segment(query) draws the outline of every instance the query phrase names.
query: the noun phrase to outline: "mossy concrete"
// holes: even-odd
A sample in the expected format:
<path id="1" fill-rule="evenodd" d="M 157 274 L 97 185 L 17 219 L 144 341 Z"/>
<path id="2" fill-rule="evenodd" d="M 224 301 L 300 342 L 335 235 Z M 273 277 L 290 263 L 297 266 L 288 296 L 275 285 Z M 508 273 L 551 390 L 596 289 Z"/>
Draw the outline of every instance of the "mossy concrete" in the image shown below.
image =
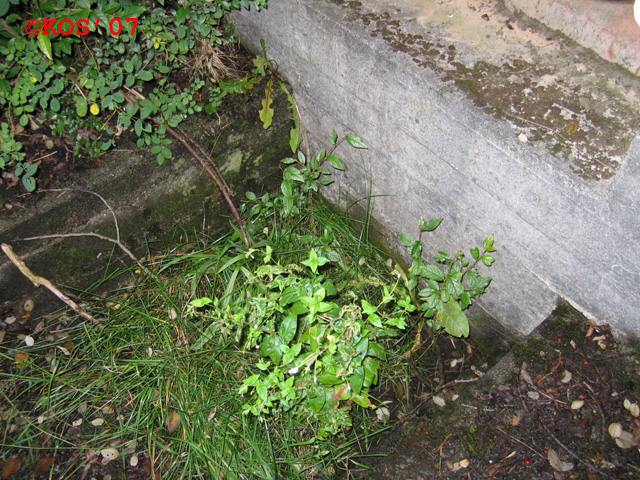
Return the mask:
<path id="1" fill-rule="evenodd" d="M 640 138 L 640 79 L 624 66 L 608 62 L 568 36 L 494 0 L 483 2 L 420 0 L 280 0 L 262 12 L 236 13 L 238 37 L 250 48 L 260 53 L 263 38 L 270 56 L 296 90 L 298 106 L 314 150 L 326 146 L 330 130 L 356 132 L 368 145 L 370 150 L 340 151 L 346 167 L 328 191 L 332 200 L 346 207 L 372 194 L 371 212 L 389 243 L 402 251 L 397 235 L 416 232 L 418 218 L 446 218 L 440 227 L 425 237 L 425 257 L 434 257 L 439 250 L 453 251 L 475 247 L 490 233 L 496 234 L 497 260 L 489 272 L 494 279 L 488 293 L 475 304 L 517 336 L 526 336 L 552 312 L 560 298 L 567 301 L 589 317 L 615 326 L 618 332 L 640 337 L 636 304 L 640 303 L 640 206 Z"/>
<path id="2" fill-rule="evenodd" d="M 79 188 L 100 194 L 108 203 L 117 217 L 121 240 L 140 259 L 149 249 L 162 248 L 163 241 L 195 239 L 198 233 L 209 234 L 228 230 L 233 219 L 230 210 L 213 181 L 178 141 L 171 145 L 173 158 L 158 166 L 154 155 L 145 148 L 137 148 L 134 141 L 121 141 L 115 150 L 104 155 L 99 168 L 84 171 L 69 188 Z M 91 237 L 22 241 L 26 237 L 71 233 L 92 232 L 115 238 L 116 232 L 112 215 L 98 197 L 87 193 L 71 192 L 36 193 L 44 197 L 32 207 L 0 217 L 0 241 L 11 245 L 33 272 L 73 291 L 82 290 L 105 277 L 115 268 L 132 266 L 132 261 L 111 243 Z M 246 191 L 274 190 L 279 183 L 279 160 L 289 155 L 288 134 L 290 127 L 286 97 L 278 91 L 274 104 L 277 113 L 270 129 L 264 129 L 258 115 L 261 97 L 259 93 L 236 98 L 236 106 L 230 112 L 221 112 L 219 116 L 192 116 L 184 128 L 192 139 L 200 143 L 218 165 L 235 194 L 234 201 L 238 207 L 243 200 Z M 58 302 L 44 287 L 37 289 L 3 255 L 0 259 L 0 303 L 27 297 L 37 298 L 36 306 L 50 308 Z"/>

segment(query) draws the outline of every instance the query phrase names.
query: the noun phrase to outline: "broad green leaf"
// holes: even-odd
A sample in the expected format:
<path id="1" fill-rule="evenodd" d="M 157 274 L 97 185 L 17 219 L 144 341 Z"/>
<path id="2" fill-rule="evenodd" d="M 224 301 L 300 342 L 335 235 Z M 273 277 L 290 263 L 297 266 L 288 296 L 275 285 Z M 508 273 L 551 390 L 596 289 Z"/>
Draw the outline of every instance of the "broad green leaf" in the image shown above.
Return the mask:
<path id="1" fill-rule="evenodd" d="M 382 360 L 386 360 L 387 356 L 386 351 L 381 345 L 375 342 L 369 342 L 369 344 L 368 355 L 376 357 Z"/>
<path id="2" fill-rule="evenodd" d="M 493 256 L 486 254 L 481 257 L 483 263 L 487 266 L 491 266 L 494 262 L 495 260 Z"/>
<path id="3" fill-rule="evenodd" d="M 39 33 L 37 37 L 37 43 L 39 48 L 42 52 L 49 60 L 53 60 L 52 56 L 51 43 L 49 36 Z"/>
<path id="4" fill-rule="evenodd" d="M 444 308 L 436 313 L 435 318 L 445 330 L 448 333 L 457 337 L 467 337 L 469 334 L 469 322 L 466 316 L 462 311 L 457 301 L 451 298 L 444 304 Z"/>
<path id="5" fill-rule="evenodd" d="M 477 260 L 479 257 L 479 249 L 476 247 L 475 247 L 471 249 L 470 252 L 473 258 Z"/>
<path id="6" fill-rule="evenodd" d="M 350 134 L 346 136 L 346 138 L 347 142 L 353 147 L 355 148 L 364 149 L 368 148 L 364 142 L 357 136 L 353 134 Z"/>
<path id="7" fill-rule="evenodd" d="M 365 375 L 365 371 L 364 367 L 360 366 L 355 368 L 353 374 L 348 377 L 348 381 L 351 388 L 356 394 L 360 394 L 363 386 Z"/>
<path id="8" fill-rule="evenodd" d="M 299 147 L 303 140 L 303 137 L 298 128 L 292 128 L 290 131 L 290 137 L 289 144 L 292 151 L 294 154 L 299 148 Z"/>
<path id="9" fill-rule="evenodd" d="M 424 232 L 427 232 L 435 230 L 443 220 L 443 218 L 441 218 L 433 219 L 428 222 L 425 221 L 423 217 L 420 217 L 419 226 L 420 230 Z"/>
<path id="10" fill-rule="evenodd" d="M 371 315 L 377 313 L 377 307 L 373 306 L 369 302 L 365 300 L 361 300 L 361 304 L 363 309 L 363 312 L 368 315 Z"/>
<path id="11" fill-rule="evenodd" d="M 340 158 L 335 155 L 331 154 L 327 156 L 327 162 L 334 168 L 338 170 L 344 170 L 344 167 Z"/>
<path id="12" fill-rule="evenodd" d="M 337 143 L 337 139 L 338 137 L 336 132 L 335 129 L 332 129 L 332 131 L 330 135 L 330 139 L 332 144 L 334 145 Z"/>
<path id="13" fill-rule="evenodd" d="M 444 281 L 444 274 L 441 269 L 434 265 L 427 265 L 424 269 L 424 273 L 423 277 L 439 282 Z"/>
<path id="14" fill-rule="evenodd" d="M 401 243 L 406 247 L 406 248 L 411 249 L 416 242 L 416 238 L 409 234 L 401 234 L 399 238 Z"/>
<path id="15" fill-rule="evenodd" d="M 282 321 L 279 327 L 279 334 L 284 344 L 288 344 L 294 337 L 296 333 L 297 329 L 297 316 L 293 315 L 289 315 Z"/>

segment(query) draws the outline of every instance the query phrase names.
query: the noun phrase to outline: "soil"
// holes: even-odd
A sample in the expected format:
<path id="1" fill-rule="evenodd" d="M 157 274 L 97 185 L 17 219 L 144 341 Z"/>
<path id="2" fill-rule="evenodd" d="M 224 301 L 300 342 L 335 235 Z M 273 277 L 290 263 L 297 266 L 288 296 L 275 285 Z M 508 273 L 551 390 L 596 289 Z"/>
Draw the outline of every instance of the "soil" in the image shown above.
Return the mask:
<path id="1" fill-rule="evenodd" d="M 640 420 L 638 416 L 640 367 L 638 352 L 619 344 L 605 325 L 595 325 L 564 303 L 523 343 L 516 344 L 508 355 L 483 376 L 481 370 L 482 356 L 466 342 L 448 339 L 441 341 L 444 378 L 435 397 L 413 376 L 409 392 L 387 384 L 387 393 L 393 393 L 389 407 L 392 430 L 377 442 L 365 458 L 353 459 L 369 468 L 365 470 L 352 463 L 342 478 L 362 480 L 409 479 L 577 479 L 640 478 Z M 624 432 L 615 440 L 609 432 L 618 427 Z M 413 405 L 413 415 L 406 416 L 406 405 Z M 432 385 L 438 385 L 437 378 L 431 377 Z"/>

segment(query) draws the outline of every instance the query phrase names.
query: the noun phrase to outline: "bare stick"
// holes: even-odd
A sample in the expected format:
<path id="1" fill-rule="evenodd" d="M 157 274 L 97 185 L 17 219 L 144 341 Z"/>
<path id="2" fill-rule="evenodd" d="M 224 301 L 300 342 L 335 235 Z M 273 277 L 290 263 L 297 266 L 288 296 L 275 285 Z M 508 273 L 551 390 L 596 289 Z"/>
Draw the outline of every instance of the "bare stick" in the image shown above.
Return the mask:
<path id="1" fill-rule="evenodd" d="M 29 237 L 20 239 L 26 241 L 47 239 L 54 238 L 64 238 L 90 236 L 113 243 L 117 246 L 137 264 L 145 273 L 149 273 L 149 270 L 145 267 L 141 263 L 125 245 L 120 242 L 120 232 L 117 218 L 114 211 L 105 199 L 97 193 L 89 190 L 81 189 L 47 189 L 42 192 L 69 192 L 67 191 L 86 193 L 96 196 L 103 202 L 110 212 L 113 218 L 116 232 L 116 238 L 114 239 L 95 233 L 90 232 L 84 233 L 76 233 L 58 234 L 39 236 Z"/>
<path id="2" fill-rule="evenodd" d="M 2 244 L 1 247 L 4 252 L 19 270 L 25 276 L 33 283 L 35 287 L 44 286 L 81 316 L 86 319 L 96 323 L 96 320 L 86 311 L 63 293 L 54 285 L 48 280 L 42 277 L 35 275 L 15 253 L 10 245 L 6 244 Z"/>

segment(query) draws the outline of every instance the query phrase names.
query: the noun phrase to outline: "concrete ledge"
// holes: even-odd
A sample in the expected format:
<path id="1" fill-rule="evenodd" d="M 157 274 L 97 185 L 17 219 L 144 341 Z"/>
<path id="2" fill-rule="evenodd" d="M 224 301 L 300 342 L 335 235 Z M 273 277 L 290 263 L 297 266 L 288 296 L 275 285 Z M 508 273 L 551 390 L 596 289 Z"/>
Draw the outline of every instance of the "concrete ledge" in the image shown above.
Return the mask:
<path id="1" fill-rule="evenodd" d="M 147 241 L 163 249 L 162 241 L 172 239 L 178 224 L 191 240 L 193 230 L 210 234 L 227 230 L 232 217 L 228 207 L 213 181 L 177 140 L 171 146 L 174 157 L 160 167 L 148 149 L 137 148 L 134 142 L 121 141 L 117 150 L 104 155 L 99 169 L 85 171 L 74 187 L 98 193 L 110 204 L 118 220 L 122 242 L 139 258 L 147 253 Z M 113 268 L 132 266 L 132 261 L 111 243 L 90 237 L 27 241 L 20 238 L 67 233 L 94 232 L 112 238 L 116 236 L 112 215 L 99 199 L 91 194 L 69 193 L 41 193 L 44 197 L 35 207 L 0 217 L 0 242 L 11 244 L 16 252 L 34 272 L 65 288 L 82 290 L 99 280 L 107 277 Z M 258 116 L 261 94 L 239 98 L 237 111 L 230 113 L 221 112 L 221 117 L 192 117 L 183 128 L 212 156 L 236 194 L 236 206 L 244 200 L 244 192 L 276 188 L 281 178 L 279 171 L 280 160 L 289 154 L 288 137 L 290 126 L 286 113 L 287 103 L 285 96 L 278 89 L 274 103 L 282 114 L 276 116 L 270 129 L 264 130 Z M 44 288 L 36 289 L 3 254 L 0 258 L 0 303 L 28 296 L 36 299 L 37 314 L 49 311 L 58 300 Z"/>
<path id="2" fill-rule="evenodd" d="M 490 233 L 495 233 L 498 252 L 491 292 L 478 304 L 515 334 L 526 335 L 549 315 L 561 297 L 590 317 L 616 326 L 619 332 L 639 336 L 637 305 L 640 300 L 640 252 L 638 137 L 640 79 L 534 20 L 492 4 L 482 10 L 465 2 L 399 1 L 280 0 L 261 13 L 243 12 L 235 16 L 238 34 L 248 47 L 260 53 L 260 38 L 265 39 L 268 55 L 278 63 L 280 73 L 291 82 L 314 148 L 326 146 L 330 129 L 354 131 L 371 147 L 368 151 L 342 151 L 347 169 L 330 191 L 331 198 L 344 205 L 365 198 L 372 187 L 374 216 L 388 230 L 390 243 L 397 245 L 398 233 L 416 233 L 418 217 L 445 217 L 443 225 L 427 239 L 427 257 L 441 250 L 469 249 Z"/>

